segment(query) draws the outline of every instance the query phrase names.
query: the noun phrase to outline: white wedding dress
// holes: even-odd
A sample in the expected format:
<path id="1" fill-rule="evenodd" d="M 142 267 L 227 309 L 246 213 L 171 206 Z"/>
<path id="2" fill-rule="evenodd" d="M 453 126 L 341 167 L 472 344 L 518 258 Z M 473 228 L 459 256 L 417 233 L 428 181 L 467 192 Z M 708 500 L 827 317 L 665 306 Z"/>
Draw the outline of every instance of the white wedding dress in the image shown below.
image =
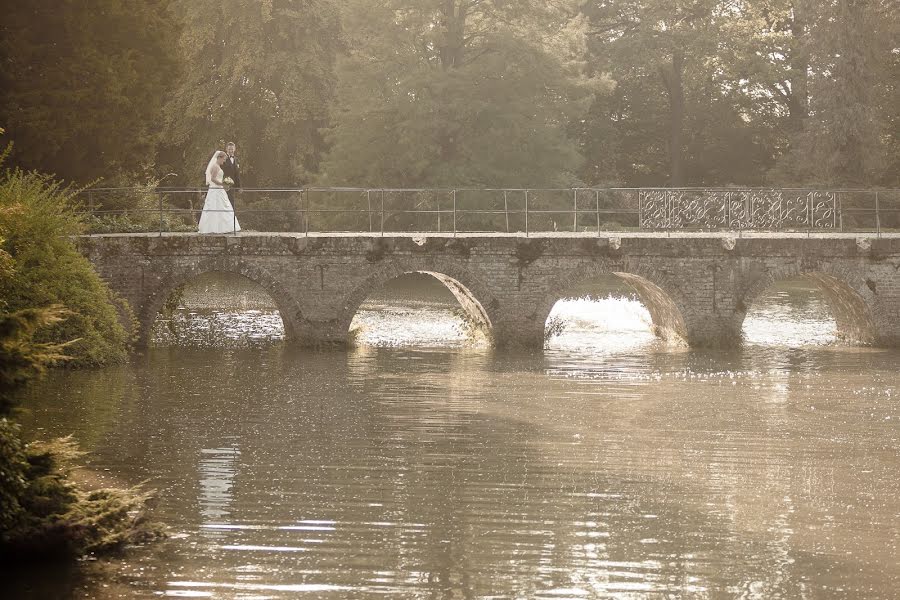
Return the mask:
<path id="1" fill-rule="evenodd" d="M 240 231 L 241 229 L 234 212 L 232 205 L 224 188 L 213 181 L 222 179 L 222 169 L 214 163 L 207 169 L 207 181 L 209 187 L 200 218 L 198 231 L 202 234 L 207 233 L 231 233 Z"/>

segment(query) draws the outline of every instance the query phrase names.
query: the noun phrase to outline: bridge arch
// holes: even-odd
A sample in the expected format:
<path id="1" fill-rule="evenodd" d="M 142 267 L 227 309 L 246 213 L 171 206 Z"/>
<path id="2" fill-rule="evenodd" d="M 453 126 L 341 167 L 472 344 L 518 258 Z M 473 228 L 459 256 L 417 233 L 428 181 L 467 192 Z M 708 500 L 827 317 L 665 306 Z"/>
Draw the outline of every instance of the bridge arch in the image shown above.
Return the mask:
<path id="1" fill-rule="evenodd" d="M 467 268 L 453 261 L 430 257 L 424 261 L 408 260 L 386 260 L 378 264 L 377 268 L 361 283 L 345 296 L 339 320 L 342 331 L 349 333 L 351 322 L 365 300 L 376 290 L 392 280 L 409 273 L 420 273 L 432 276 L 445 286 L 459 303 L 468 318 L 491 339 L 496 316 L 494 313 L 499 303 L 483 282 Z"/>
<path id="2" fill-rule="evenodd" d="M 296 340 L 301 312 L 298 304 L 278 281 L 266 270 L 241 259 L 225 257 L 216 257 L 200 261 L 193 265 L 174 269 L 168 272 L 146 297 L 136 312 L 139 327 L 138 336 L 138 347 L 147 347 L 154 321 L 175 290 L 203 274 L 219 272 L 239 275 L 261 286 L 271 298 L 278 310 L 284 325 L 286 341 Z"/>
<path id="3" fill-rule="evenodd" d="M 757 275 L 740 300 L 735 315 L 738 320 L 737 331 L 741 330 L 749 308 L 774 284 L 781 281 L 800 279 L 813 283 L 822 293 L 836 323 L 837 336 L 848 343 L 867 345 L 875 342 L 877 333 L 872 308 L 873 303 L 872 292 L 861 277 L 856 273 L 836 268 L 827 263 L 811 266 L 794 263 L 781 266 L 771 270 L 763 268 L 757 269 Z"/>
<path id="4" fill-rule="evenodd" d="M 546 292 L 535 308 L 533 321 L 544 326 L 554 306 L 560 299 L 565 298 L 568 290 L 578 284 L 599 276 L 614 275 L 630 286 L 651 316 L 654 333 L 663 339 L 672 340 L 686 340 L 688 336 L 688 328 L 680 306 L 684 305 L 678 288 L 670 283 L 664 274 L 638 263 L 630 264 L 612 264 L 604 262 L 594 262 L 583 264 L 574 269 L 564 271 L 553 279 Z"/>

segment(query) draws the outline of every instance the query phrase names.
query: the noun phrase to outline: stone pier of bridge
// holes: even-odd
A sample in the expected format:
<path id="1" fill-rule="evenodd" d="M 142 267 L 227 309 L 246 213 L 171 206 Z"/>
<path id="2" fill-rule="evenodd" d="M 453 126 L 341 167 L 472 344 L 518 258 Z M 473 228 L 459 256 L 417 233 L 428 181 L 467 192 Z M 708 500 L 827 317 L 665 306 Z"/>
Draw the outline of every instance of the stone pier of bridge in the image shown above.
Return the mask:
<path id="1" fill-rule="evenodd" d="M 112 289 L 129 302 L 139 322 L 141 344 L 147 344 L 153 322 L 174 291 L 202 273 L 223 272 L 242 275 L 266 289 L 281 314 L 288 340 L 304 347 L 347 343 L 351 320 L 368 295 L 387 282 L 408 272 L 429 273 L 448 286 L 472 320 L 486 329 L 496 346 L 543 347 L 546 321 L 553 305 L 581 282 L 602 275 L 614 274 L 632 286 L 652 317 L 656 331 L 662 337 L 683 340 L 694 346 L 731 346 L 740 343 L 742 324 L 749 307 L 777 280 L 804 278 L 818 284 L 827 300 L 841 336 L 849 343 L 889 346 L 900 346 L 900 239 L 833 235 L 811 237 L 791 234 L 741 237 L 725 234 L 673 236 L 644 234 L 592 236 L 450 235 L 322 235 L 243 233 L 236 235 L 158 234 L 93 235 L 78 238 L 77 245 Z"/>

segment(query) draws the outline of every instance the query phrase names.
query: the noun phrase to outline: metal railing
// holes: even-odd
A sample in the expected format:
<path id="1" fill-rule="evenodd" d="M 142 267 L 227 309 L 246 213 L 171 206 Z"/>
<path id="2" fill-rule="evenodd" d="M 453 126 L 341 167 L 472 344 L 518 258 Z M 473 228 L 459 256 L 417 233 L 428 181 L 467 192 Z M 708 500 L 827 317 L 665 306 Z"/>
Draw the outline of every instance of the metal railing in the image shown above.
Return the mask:
<path id="1" fill-rule="evenodd" d="M 261 232 L 390 234 L 395 233 L 499 233 L 524 234 L 565 231 L 584 235 L 628 231 L 695 231 L 872 232 L 878 235 L 887 230 L 900 230 L 900 190 L 855 190 L 692 188 L 465 189 L 309 188 L 247 188 L 233 191 L 235 211 L 227 211 L 242 229 Z M 207 189 L 201 188 L 90 188 L 79 194 L 90 233 L 165 232 L 196 231 Z"/>

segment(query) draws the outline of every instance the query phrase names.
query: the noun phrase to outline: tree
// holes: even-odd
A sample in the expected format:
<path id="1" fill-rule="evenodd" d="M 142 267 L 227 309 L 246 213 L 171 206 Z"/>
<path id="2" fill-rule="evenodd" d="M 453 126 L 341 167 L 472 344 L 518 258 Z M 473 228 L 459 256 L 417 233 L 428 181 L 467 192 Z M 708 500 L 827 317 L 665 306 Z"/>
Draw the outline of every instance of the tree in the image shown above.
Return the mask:
<path id="1" fill-rule="evenodd" d="M 660 152 L 664 152 L 667 160 L 668 184 L 682 187 L 687 181 L 685 124 L 691 113 L 691 93 L 699 88 L 709 91 L 705 85 L 716 73 L 714 59 L 718 45 L 718 29 L 724 16 L 719 0 L 680 0 L 674 3 L 655 0 L 618 0 L 609 2 L 593 2 L 584 8 L 592 23 L 592 44 L 597 70 L 608 71 L 616 82 L 619 102 L 612 109 L 617 119 L 627 125 L 639 120 L 645 121 L 643 146 L 652 158 L 649 162 L 631 154 L 628 158 L 638 164 L 649 165 L 650 172 L 657 172 Z"/>
<path id="2" fill-rule="evenodd" d="M 879 97 L 885 128 L 885 154 L 887 158 L 880 184 L 887 187 L 900 188 L 900 46 L 896 42 L 900 37 L 900 19 L 889 19 L 886 25 L 886 39 L 895 41 L 894 45 L 899 47 L 888 48 L 886 64 L 886 73 L 879 86 L 880 92 Z"/>
<path id="3" fill-rule="evenodd" d="M 730 40 L 726 64 L 729 78 L 755 102 L 760 113 L 767 112 L 785 122 L 777 126 L 786 135 L 797 134 L 803 131 L 809 112 L 809 87 L 811 52 L 811 31 L 816 28 L 820 20 L 818 5 L 808 0 L 748 0 L 735 3 L 734 13 L 723 26 L 723 32 Z"/>
<path id="4" fill-rule="evenodd" d="M 778 164 L 770 173 L 771 180 L 788 185 L 868 186 L 885 181 L 884 157 L 889 155 L 885 147 L 887 126 L 897 114 L 897 103 L 891 99 L 898 78 L 889 71 L 897 56 L 890 41 L 896 38 L 896 23 L 887 0 L 830 0 L 824 3 L 805 0 L 747 0 L 736 4 L 739 8 L 727 24 L 728 34 L 735 42 L 728 62 L 733 80 L 742 86 L 753 104 L 751 115 L 754 120 L 768 123 L 774 141 L 772 152 Z"/>
<path id="5" fill-rule="evenodd" d="M 535 0 L 381 0 L 363 2 L 358 0 L 346 4 L 345 16 L 351 54 L 339 64 L 340 88 L 327 139 L 332 144 L 319 181 L 340 185 L 403 187 L 436 186 L 459 187 L 474 186 L 513 187 L 569 185 L 582 158 L 567 129 L 584 114 L 594 93 L 609 88 L 608 82 L 583 78 L 579 70 L 583 43 L 573 11 Z"/>
<path id="6" fill-rule="evenodd" d="M 99 178 L 112 178 L 121 173 L 138 174 L 152 168 L 155 144 L 158 139 L 160 108 L 177 67 L 172 48 L 173 24 L 167 13 L 168 0 L 150 0 L 135 3 L 122 0 L 93 0 L 89 11 L 82 3 L 69 0 L 0 0 L 0 115 L 0 121 L 15 144 L 10 160 L 12 165 L 53 174 L 70 181 L 89 182 Z"/>
<path id="7" fill-rule="evenodd" d="M 881 180 L 886 160 L 884 139 L 885 121 L 897 115 L 897 106 L 879 106 L 879 96 L 885 91 L 880 83 L 889 72 L 892 49 L 885 26 L 892 22 L 893 15 L 887 3 L 876 0 L 834 0 L 821 6 L 824 13 L 813 33 L 817 62 L 812 65 L 809 124 L 795 139 L 788 173 L 799 179 L 834 186 L 870 186 Z"/>
<path id="8" fill-rule="evenodd" d="M 320 129 L 325 126 L 334 90 L 333 68 L 337 53 L 342 46 L 339 15 L 331 0 L 173 0 L 173 8 L 183 25 L 180 46 L 184 71 L 167 106 L 165 129 L 166 148 L 163 160 L 181 174 L 182 182 L 193 185 L 200 181 L 207 161 L 215 149 L 222 149 L 225 141 L 235 141 L 241 154 L 244 178 L 258 185 L 287 185 L 305 182 L 316 171 L 324 147 Z"/>

